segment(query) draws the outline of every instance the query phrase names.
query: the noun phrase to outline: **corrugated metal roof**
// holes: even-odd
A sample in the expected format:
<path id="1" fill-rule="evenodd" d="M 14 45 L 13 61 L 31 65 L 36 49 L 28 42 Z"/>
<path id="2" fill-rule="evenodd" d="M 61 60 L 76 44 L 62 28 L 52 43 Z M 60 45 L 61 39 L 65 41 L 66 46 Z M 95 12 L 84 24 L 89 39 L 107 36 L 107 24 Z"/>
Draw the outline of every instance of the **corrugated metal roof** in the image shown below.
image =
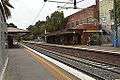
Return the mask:
<path id="1" fill-rule="evenodd" d="M 7 32 L 10 33 L 25 33 L 29 32 L 29 31 L 22 29 L 11 27 L 7 27 Z"/>

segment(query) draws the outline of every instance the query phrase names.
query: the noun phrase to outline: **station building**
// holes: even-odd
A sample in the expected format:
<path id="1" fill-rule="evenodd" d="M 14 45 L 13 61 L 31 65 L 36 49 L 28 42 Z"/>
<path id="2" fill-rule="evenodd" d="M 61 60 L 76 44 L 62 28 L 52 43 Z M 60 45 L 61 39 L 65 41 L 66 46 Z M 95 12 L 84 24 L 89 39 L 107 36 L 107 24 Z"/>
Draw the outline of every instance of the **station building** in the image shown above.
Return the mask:
<path id="1" fill-rule="evenodd" d="M 23 29 L 17 28 L 18 27 L 13 24 L 14 23 L 9 23 L 8 25 L 7 23 L 7 34 L 8 32 L 7 39 L 8 47 L 10 48 L 14 48 L 17 42 L 19 42 L 21 40 L 22 36 L 26 34 L 27 33 L 29 33 L 29 31 Z"/>
<path id="2" fill-rule="evenodd" d="M 99 0 L 97 0 L 96 5 L 93 5 L 84 9 L 73 14 L 67 17 L 66 17 L 68 21 L 66 25 L 64 30 L 58 31 L 51 33 L 46 33 L 45 38 L 46 38 L 46 42 L 51 43 L 60 44 L 71 45 L 80 44 L 84 44 L 86 45 L 90 37 L 92 41 L 93 39 L 93 44 L 100 44 L 100 40 L 101 34 L 102 33 L 101 26 L 98 22 L 99 14 L 98 15 L 99 7 Z"/>

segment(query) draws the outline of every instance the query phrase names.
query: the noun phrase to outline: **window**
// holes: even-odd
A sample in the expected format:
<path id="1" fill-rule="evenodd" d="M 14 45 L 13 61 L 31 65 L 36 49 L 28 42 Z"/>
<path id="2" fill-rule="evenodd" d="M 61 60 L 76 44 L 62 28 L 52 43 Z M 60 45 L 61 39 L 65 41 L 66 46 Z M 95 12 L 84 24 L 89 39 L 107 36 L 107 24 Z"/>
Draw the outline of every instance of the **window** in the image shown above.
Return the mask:
<path id="1" fill-rule="evenodd" d="M 113 10 L 109 10 L 110 20 L 113 20 L 114 18 L 114 14 Z"/>
<path id="2" fill-rule="evenodd" d="M 72 27 L 74 27 L 74 21 L 72 21 Z"/>
<path id="3" fill-rule="evenodd" d="M 102 23 L 106 23 L 106 17 L 101 17 L 100 20 Z"/>
<path id="4" fill-rule="evenodd" d="M 82 20 L 79 20 L 79 24 L 82 24 Z"/>
<path id="5" fill-rule="evenodd" d="M 76 20 L 76 26 L 79 25 L 79 20 Z"/>
<path id="6" fill-rule="evenodd" d="M 70 22 L 67 23 L 67 28 L 70 28 Z"/>
<path id="7" fill-rule="evenodd" d="M 87 18 L 87 23 L 93 23 L 94 21 L 92 17 L 88 17 L 90 18 Z"/>
<path id="8" fill-rule="evenodd" d="M 82 23 L 86 23 L 87 21 L 87 19 L 83 19 L 82 22 Z"/>

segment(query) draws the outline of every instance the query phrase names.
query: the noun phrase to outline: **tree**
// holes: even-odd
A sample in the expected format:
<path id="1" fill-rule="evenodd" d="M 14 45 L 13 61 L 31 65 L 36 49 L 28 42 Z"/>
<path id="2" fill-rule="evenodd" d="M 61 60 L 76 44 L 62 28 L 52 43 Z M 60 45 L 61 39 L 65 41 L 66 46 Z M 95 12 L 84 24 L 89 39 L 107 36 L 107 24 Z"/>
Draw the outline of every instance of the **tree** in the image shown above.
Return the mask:
<path id="1" fill-rule="evenodd" d="M 117 9 L 117 17 L 119 24 L 120 22 L 120 0 L 116 0 L 117 4 L 116 3 Z"/>
<path id="2" fill-rule="evenodd" d="M 116 9 L 117 19 L 117 23 L 120 23 L 120 0 L 116 0 Z M 110 10 L 111 19 L 112 18 L 114 18 L 114 9 Z"/>
<path id="3" fill-rule="evenodd" d="M 7 18 L 11 17 L 11 12 L 9 8 L 14 8 L 9 2 L 9 0 L 1 0 L 2 5 L 4 12 L 6 18 L 9 19 Z"/>
<path id="4" fill-rule="evenodd" d="M 30 36 L 31 34 L 33 38 L 34 39 L 38 38 L 41 34 L 43 34 L 45 29 L 43 25 L 45 22 L 46 21 L 38 21 L 34 24 L 36 25 L 31 25 L 27 28 L 30 32 Z"/>
<path id="5" fill-rule="evenodd" d="M 48 16 L 46 17 L 46 21 L 38 21 L 34 24 L 36 25 L 31 25 L 27 28 L 30 32 L 30 35 L 29 35 L 31 38 L 31 34 L 33 39 L 37 39 L 37 38 L 45 33 L 45 29 L 47 32 L 52 32 L 64 29 L 67 21 L 68 20 L 64 18 L 64 16 L 63 12 L 54 11 L 56 12 L 52 13 L 50 17 Z"/>
<path id="6" fill-rule="evenodd" d="M 64 29 L 66 24 L 66 19 L 64 17 L 64 13 L 63 12 L 55 11 L 56 12 L 52 13 L 50 17 L 48 15 L 46 18 L 46 25 L 47 31 L 51 32 L 56 31 L 58 31 Z"/>
<path id="7" fill-rule="evenodd" d="M 45 30 L 46 28 L 47 32 L 51 32 L 54 31 L 54 27 L 52 26 L 54 26 L 52 22 L 52 20 L 48 15 L 46 18 L 45 26 Z"/>
<path id="8" fill-rule="evenodd" d="M 6 27 L 10 27 L 17 28 L 17 26 L 12 23 L 10 23 L 6 25 L 8 26 Z"/>

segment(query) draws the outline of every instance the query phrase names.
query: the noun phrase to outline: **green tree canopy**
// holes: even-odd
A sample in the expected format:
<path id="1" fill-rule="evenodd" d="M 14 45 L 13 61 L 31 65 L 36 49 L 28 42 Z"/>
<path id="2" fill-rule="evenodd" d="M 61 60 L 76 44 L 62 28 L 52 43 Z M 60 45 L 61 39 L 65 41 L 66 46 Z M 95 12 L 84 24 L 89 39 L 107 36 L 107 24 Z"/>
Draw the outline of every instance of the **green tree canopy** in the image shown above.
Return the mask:
<path id="1" fill-rule="evenodd" d="M 55 11 L 56 12 L 52 13 L 50 17 L 48 15 L 46 18 L 46 25 L 47 31 L 51 32 L 61 30 L 65 28 L 66 23 L 66 19 L 64 17 L 64 13 L 63 12 Z"/>
<path id="2" fill-rule="evenodd" d="M 30 32 L 31 36 L 32 35 L 34 39 L 38 37 L 43 33 L 44 29 L 43 24 L 46 22 L 44 21 L 39 21 L 34 24 L 36 25 L 31 25 L 27 28 Z"/>
<path id="3" fill-rule="evenodd" d="M 36 25 L 30 25 L 28 28 L 28 29 L 31 33 L 29 34 L 32 35 L 33 40 L 34 39 L 44 34 L 46 29 L 47 32 L 52 32 L 64 29 L 66 24 L 66 20 L 67 21 L 64 17 L 64 13 L 63 12 L 55 11 L 55 12 L 50 15 L 52 16 L 47 16 L 46 19 L 46 21 L 38 21 L 34 24 Z"/>
<path id="4" fill-rule="evenodd" d="M 1 0 L 1 1 L 5 15 L 5 16 L 8 20 L 9 17 L 11 17 L 11 12 L 9 8 L 14 8 L 9 2 L 9 0 Z"/>
<path id="5" fill-rule="evenodd" d="M 117 4 L 117 15 L 118 21 L 120 24 L 120 0 L 116 0 Z"/>

